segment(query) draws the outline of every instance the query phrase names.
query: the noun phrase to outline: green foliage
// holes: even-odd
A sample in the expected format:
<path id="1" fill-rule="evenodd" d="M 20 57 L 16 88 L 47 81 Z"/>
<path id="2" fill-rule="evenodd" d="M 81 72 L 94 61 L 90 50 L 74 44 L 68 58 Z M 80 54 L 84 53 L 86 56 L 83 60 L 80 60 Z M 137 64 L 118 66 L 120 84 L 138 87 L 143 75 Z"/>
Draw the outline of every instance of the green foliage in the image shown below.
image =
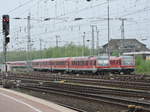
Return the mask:
<path id="1" fill-rule="evenodd" d="M 34 59 L 49 58 L 66 57 L 71 57 L 82 56 L 82 52 L 83 48 L 84 47 L 75 45 L 72 43 L 68 44 L 67 44 L 61 47 L 51 47 L 47 49 L 35 51 L 31 51 L 28 56 L 26 51 L 12 51 L 7 53 L 7 61 L 23 61 L 28 59 L 29 56 L 29 60 L 30 59 L 32 60 Z M 84 55 L 86 56 L 90 55 L 90 49 L 86 47 L 84 50 Z M 0 61 L 2 62 L 2 57 Z"/>
<path id="2" fill-rule="evenodd" d="M 143 58 L 139 56 L 138 58 L 137 56 L 136 63 L 136 72 L 139 73 L 150 73 L 150 61 L 145 61 L 147 60 L 141 59 Z"/>
<path id="3" fill-rule="evenodd" d="M 112 56 L 119 56 L 119 52 L 118 51 L 114 51 L 112 54 Z"/>

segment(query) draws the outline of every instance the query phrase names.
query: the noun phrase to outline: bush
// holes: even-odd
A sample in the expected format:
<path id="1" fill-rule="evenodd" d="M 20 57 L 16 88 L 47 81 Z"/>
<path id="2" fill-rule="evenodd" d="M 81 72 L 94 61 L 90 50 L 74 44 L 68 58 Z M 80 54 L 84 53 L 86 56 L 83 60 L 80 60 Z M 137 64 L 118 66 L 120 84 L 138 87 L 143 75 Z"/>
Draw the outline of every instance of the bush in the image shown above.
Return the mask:
<path id="1" fill-rule="evenodd" d="M 147 60 L 142 59 L 142 57 L 137 57 L 136 62 L 136 72 L 139 73 L 150 73 L 150 61 L 145 61 Z"/>

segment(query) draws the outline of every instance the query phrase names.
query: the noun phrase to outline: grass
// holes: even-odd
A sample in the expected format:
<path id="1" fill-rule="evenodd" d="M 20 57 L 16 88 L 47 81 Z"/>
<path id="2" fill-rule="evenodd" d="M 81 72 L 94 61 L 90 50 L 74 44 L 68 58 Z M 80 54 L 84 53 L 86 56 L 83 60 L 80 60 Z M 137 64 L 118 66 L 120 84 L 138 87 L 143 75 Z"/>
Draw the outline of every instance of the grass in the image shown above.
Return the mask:
<path id="1" fill-rule="evenodd" d="M 150 74 L 150 61 L 142 59 L 141 57 L 137 57 L 136 62 L 136 73 L 149 74 Z"/>

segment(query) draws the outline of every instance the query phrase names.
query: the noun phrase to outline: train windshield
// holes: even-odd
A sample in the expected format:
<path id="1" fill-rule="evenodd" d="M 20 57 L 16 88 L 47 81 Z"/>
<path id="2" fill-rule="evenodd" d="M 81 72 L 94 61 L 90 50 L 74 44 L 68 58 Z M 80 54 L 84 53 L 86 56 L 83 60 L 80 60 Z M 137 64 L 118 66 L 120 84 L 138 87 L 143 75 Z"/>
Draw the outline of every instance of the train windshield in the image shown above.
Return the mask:
<path id="1" fill-rule="evenodd" d="M 122 62 L 123 65 L 135 65 L 135 62 L 133 61 L 135 61 L 133 56 L 123 56 L 122 59 L 123 59 Z"/>
<path id="2" fill-rule="evenodd" d="M 98 61 L 97 65 L 100 66 L 108 66 L 109 65 L 109 61 L 107 60 L 98 60 Z"/>
<path id="3" fill-rule="evenodd" d="M 107 56 L 100 56 L 102 57 L 97 57 L 97 65 L 100 66 L 108 66 L 109 64 L 109 60 Z"/>

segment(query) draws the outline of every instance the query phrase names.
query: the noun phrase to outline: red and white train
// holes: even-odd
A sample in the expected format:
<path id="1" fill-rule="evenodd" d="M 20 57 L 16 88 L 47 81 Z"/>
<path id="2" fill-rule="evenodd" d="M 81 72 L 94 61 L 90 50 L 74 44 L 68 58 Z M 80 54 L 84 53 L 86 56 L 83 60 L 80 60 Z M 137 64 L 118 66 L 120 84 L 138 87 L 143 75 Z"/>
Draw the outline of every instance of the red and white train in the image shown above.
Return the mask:
<path id="1" fill-rule="evenodd" d="M 107 56 L 92 56 L 90 57 L 70 57 L 60 58 L 56 58 L 40 59 L 32 60 L 30 64 L 33 70 L 38 71 L 50 71 L 65 72 L 82 73 L 89 73 L 100 74 L 104 74 L 105 72 L 116 73 L 121 73 L 128 74 L 132 73 L 135 69 L 135 60 L 132 56 L 128 56 L 112 57 L 108 58 Z M 15 62 L 7 62 L 7 65 L 11 68 L 17 68 L 19 67 L 26 68 L 28 65 L 26 61 L 17 61 Z"/>

